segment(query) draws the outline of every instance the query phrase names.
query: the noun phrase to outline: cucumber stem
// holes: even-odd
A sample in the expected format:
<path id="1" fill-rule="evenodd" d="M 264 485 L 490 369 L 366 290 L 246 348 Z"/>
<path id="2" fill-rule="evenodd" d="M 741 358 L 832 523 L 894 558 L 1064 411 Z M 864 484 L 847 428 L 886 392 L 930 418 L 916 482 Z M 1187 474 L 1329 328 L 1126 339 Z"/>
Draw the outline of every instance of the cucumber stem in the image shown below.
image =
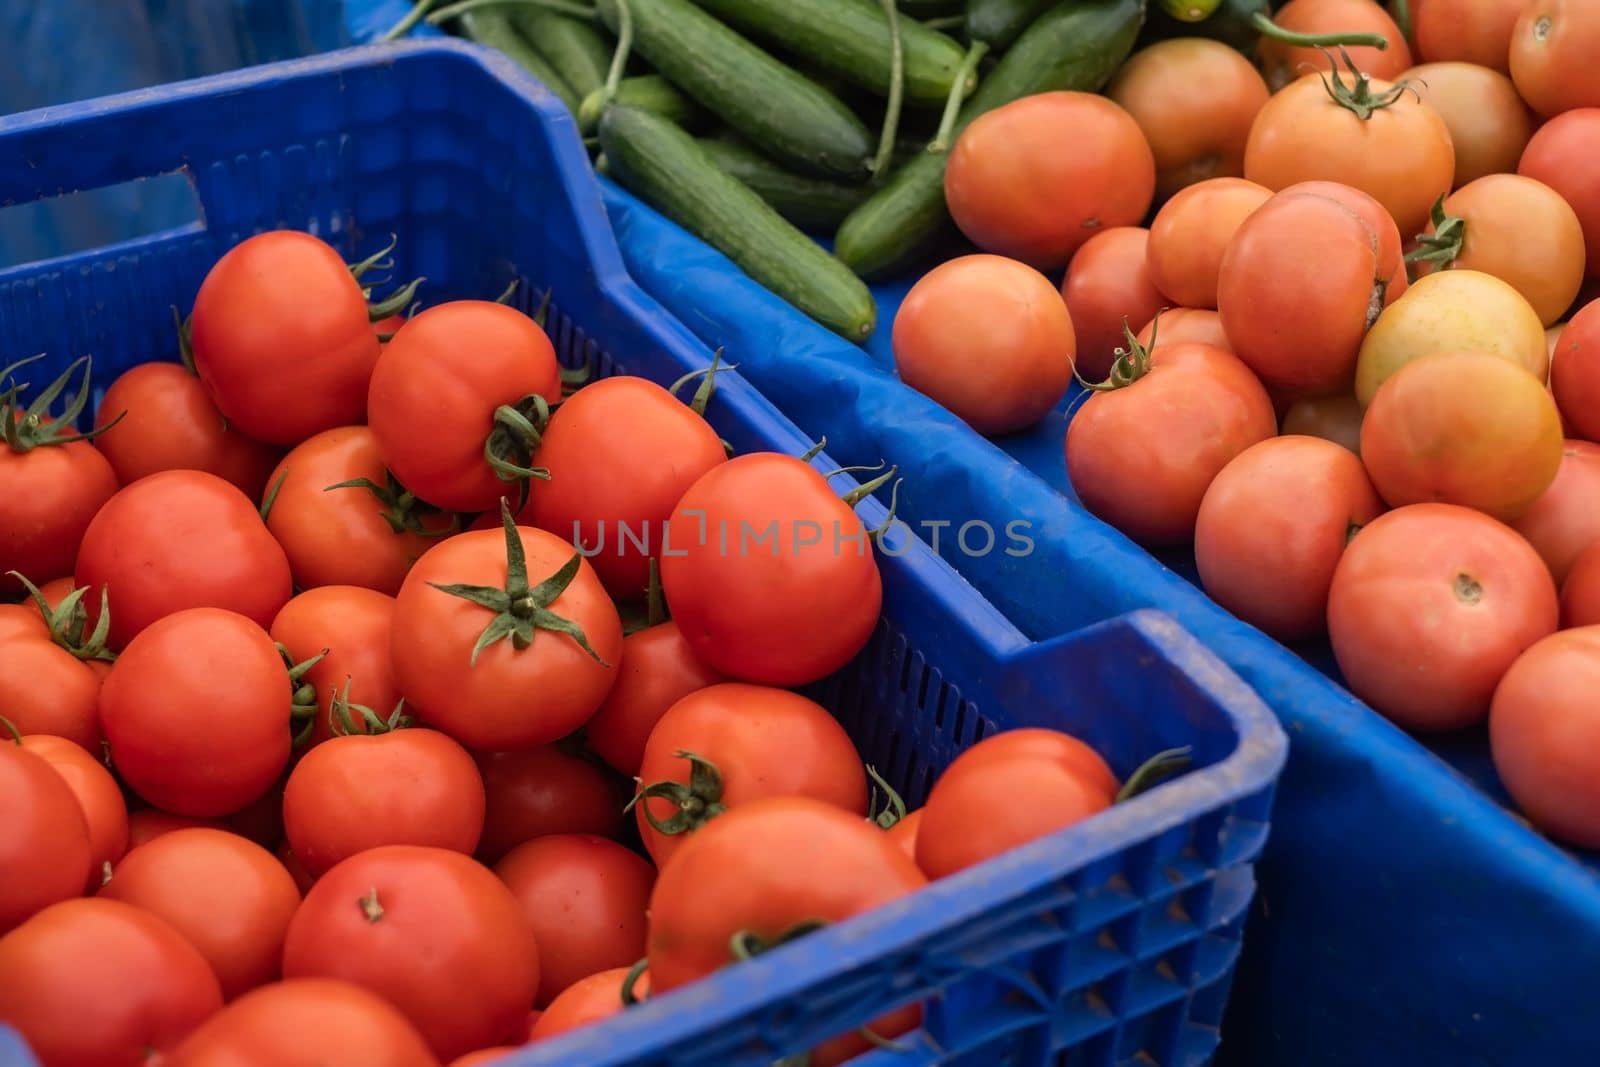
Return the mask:
<path id="1" fill-rule="evenodd" d="M 958 120 L 961 105 L 964 100 L 966 83 L 989 50 L 988 44 L 982 41 L 974 41 L 958 69 L 953 87 L 947 101 L 935 139 L 928 146 L 928 152 L 937 154 L 946 151 Z"/>
<path id="2" fill-rule="evenodd" d="M 941 31 L 961 28 L 966 22 L 965 15 L 950 15 L 931 18 L 922 20 L 922 25 L 930 29 Z"/>
<path id="3" fill-rule="evenodd" d="M 628 60 L 632 45 L 634 32 L 629 3 L 625 0 L 618 0 L 619 28 L 618 39 L 604 87 L 604 100 L 607 107 L 614 100 Z"/>
<path id="4" fill-rule="evenodd" d="M 581 19 L 592 21 L 599 16 L 594 8 L 561 0 L 462 0 L 427 15 L 427 21 L 432 25 L 438 25 L 464 14 L 484 8 L 513 7 L 536 7 Z"/>
<path id="5" fill-rule="evenodd" d="M 888 172 L 891 166 L 903 100 L 904 78 L 903 47 L 895 0 L 879 0 L 888 24 L 891 43 L 891 72 L 888 101 L 880 135 L 877 153 L 871 165 L 874 180 L 881 180 Z"/>
<path id="6" fill-rule="evenodd" d="M 379 43 L 399 39 L 411 31 L 432 9 L 439 0 L 418 0 L 409 13 L 386 32 L 378 38 Z"/>
<path id="7" fill-rule="evenodd" d="M 1367 46 L 1382 50 L 1387 49 L 1389 42 L 1383 34 L 1353 32 L 1317 35 L 1299 33 L 1279 27 L 1266 13 L 1258 12 L 1251 17 L 1251 25 L 1264 36 L 1293 47 L 1322 48 L 1341 46 Z"/>

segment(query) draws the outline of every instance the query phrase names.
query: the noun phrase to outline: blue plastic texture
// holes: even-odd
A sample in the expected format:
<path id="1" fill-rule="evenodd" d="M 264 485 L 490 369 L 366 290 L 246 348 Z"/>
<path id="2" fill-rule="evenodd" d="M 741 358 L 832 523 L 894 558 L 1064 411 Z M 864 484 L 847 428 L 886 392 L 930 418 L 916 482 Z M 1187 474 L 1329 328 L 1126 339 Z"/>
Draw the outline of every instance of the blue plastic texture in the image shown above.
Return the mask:
<path id="1" fill-rule="evenodd" d="M 861 1064 L 1049 1064 L 1201 1064 L 1214 1050 L 1286 739 L 1260 698 L 1165 615 L 1139 611 L 1048 641 L 1032 643 L 923 543 L 896 527 L 883 542 L 884 616 L 864 653 L 814 692 L 849 728 L 861 751 L 913 805 L 956 753 L 997 730 L 1035 724 L 1067 729 L 1099 748 L 1120 776 L 1161 748 L 1191 746 L 1195 769 L 1103 814 L 907 898 L 507 1061 L 509 1065 L 758 1067 L 916 1000 L 926 1002 L 924 1025 L 900 1052 L 874 1051 Z M 101 383 L 132 364 L 175 356 L 169 304 L 186 311 L 206 270 L 242 236 L 284 225 L 322 234 L 353 259 L 397 234 L 396 277 L 427 276 L 426 300 L 497 294 L 515 277 L 523 310 L 552 291 L 548 329 L 564 362 L 669 381 L 709 365 L 711 352 L 626 275 L 573 121 L 555 99 L 503 56 L 454 41 L 353 50 L 0 120 L 0 157 L 28 164 L 0 169 L 0 204 L 171 172 L 189 176 L 204 210 L 202 223 L 65 258 L 0 271 L 0 352 L 47 352 L 43 373 L 91 353 Z M 709 418 L 736 449 L 803 453 L 811 442 L 732 371 L 720 376 Z M 871 497 L 857 509 L 870 527 L 887 517 Z"/>

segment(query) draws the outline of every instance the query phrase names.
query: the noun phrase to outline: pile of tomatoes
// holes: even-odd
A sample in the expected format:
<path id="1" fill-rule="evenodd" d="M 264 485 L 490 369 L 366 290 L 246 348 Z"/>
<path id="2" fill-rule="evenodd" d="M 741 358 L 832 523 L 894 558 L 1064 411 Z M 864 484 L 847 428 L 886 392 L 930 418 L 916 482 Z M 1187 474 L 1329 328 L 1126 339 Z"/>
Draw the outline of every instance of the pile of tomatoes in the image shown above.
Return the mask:
<path id="1" fill-rule="evenodd" d="M 770 452 L 731 457 L 703 415 L 716 365 L 688 403 L 645 378 L 612 376 L 571 392 L 540 322 L 499 301 L 455 300 L 397 318 L 415 287 L 374 305 L 366 277 L 381 257 L 352 266 L 310 234 L 277 230 L 239 243 L 208 273 L 181 334 L 186 362 L 137 365 L 107 388 L 92 433 L 73 429 L 90 396 L 87 358 L 23 403 L 29 360 L 0 375 L 0 567 L 10 602 L 0 603 L 0 896 L 0 1022 L 17 1027 L 45 1067 L 146 1062 L 398 1067 L 480 1061 L 591 1022 L 1101 811 L 1129 792 L 1088 745 L 1048 729 L 1000 733 L 963 753 L 910 816 L 886 785 L 875 791 L 849 736 L 822 706 L 794 691 L 845 666 L 877 628 L 882 592 L 871 532 L 806 460 Z M 814 1049 L 813 1064 L 839 1063 L 869 1046 L 854 1032 Z M 915 1005 L 873 1023 L 874 1041 L 905 1031 L 921 1018 Z M 1033 800 L 1024 811 L 1010 801 L 1020 780 Z"/>
<path id="2" fill-rule="evenodd" d="M 1327 638 L 1348 687 L 1398 724 L 1420 733 L 1487 727 L 1495 764 L 1511 796 L 1538 827 L 1565 843 L 1600 849 L 1600 592 L 1600 266 L 1600 3 L 1541 0 L 1411 0 L 1409 41 L 1383 7 L 1368 0 L 1291 0 L 1275 18 L 1297 32 L 1373 31 L 1389 46 L 1321 52 L 1264 43 L 1260 68 L 1218 42 L 1182 38 L 1135 53 L 1103 95 L 1055 92 L 1022 100 L 977 119 L 954 147 L 945 185 L 953 218 L 982 253 L 947 261 L 915 284 L 893 326 L 900 375 L 987 434 L 1025 431 L 1058 406 L 1076 379 L 1085 389 L 1069 406 L 1064 458 L 1071 485 L 1086 508 L 1147 547 L 1193 546 L 1200 583 L 1217 602 L 1285 643 Z"/>

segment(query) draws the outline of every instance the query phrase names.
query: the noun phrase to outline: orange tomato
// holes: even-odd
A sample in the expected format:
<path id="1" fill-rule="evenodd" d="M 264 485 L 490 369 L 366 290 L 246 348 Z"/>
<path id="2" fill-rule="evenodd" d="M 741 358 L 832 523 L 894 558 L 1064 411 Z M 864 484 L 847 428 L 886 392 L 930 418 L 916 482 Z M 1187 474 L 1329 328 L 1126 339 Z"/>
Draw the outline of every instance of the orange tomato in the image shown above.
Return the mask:
<path id="1" fill-rule="evenodd" d="M 1534 129 L 1534 118 L 1507 75 L 1465 62 L 1440 62 L 1415 66 L 1402 77 L 1409 87 L 1438 112 L 1449 131 L 1455 155 L 1453 187 L 1457 189 L 1488 174 L 1514 172 Z"/>
<path id="2" fill-rule="evenodd" d="M 1368 194 L 1349 185 L 1336 182 L 1313 180 L 1294 184 L 1283 189 L 1282 194 L 1311 194 L 1333 200 L 1351 209 L 1367 223 L 1377 239 L 1378 281 L 1384 290 L 1383 305 L 1387 307 L 1408 291 L 1409 283 L 1404 256 L 1404 241 L 1397 225 L 1385 206 Z"/>
<path id="3" fill-rule="evenodd" d="M 1148 265 L 1149 231 L 1138 227 L 1119 227 L 1097 233 L 1075 253 L 1061 288 L 1072 321 L 1077 345 L 1076 365 L 1078 374 L 1091 381 L 1101 381 L 1108 375 L 1117 350 L 1125 345 L 1125 333 L 1136 323 L 1145 321 L 1162 307 L 1164 300 L 1153 282 Z"/>
<path id="4" fill-rule="evenodd" d="M 1353 46 L 1346 50 L 1360 70 L 1377 79 L 1393 79 L 1412 64 L 1411 52 L 1395 21 L 1377 4 L 1369 0 L 1291 0 L 1272 16 L 1274 22 L 1283 29 L 1298 33 L 1316 35 L 1350 32 L 1377 33 L 1387 38 L 1388 47 L 1382 50 L 1369 46 Z M 1310 72 L 1327 67 L 1326 55 L 1318 49 L 1293 46 L 1263 35 L 1258 52 L 1269 88 L 1278 91 Z"/>
<path id="5" fill-rule="evenodd" d="M 1163 296 L 1182 307 L 1209 309 L 1217 307 L 1218 274 L 1225 249 L 1245 220 L 1273 195 L 1269 189 L 1241 178 L 1225 177 L 1199 182 L 1179 192 L 1161 208 L 1151 223 L 1147 264 L 1152 281 Z"/>
<path id="6" fill-rule="evenodd" d="M 1578 108 L 1600 106 L 1600 70 L 1596 66 L 1596 57 L 1600 55 L 1600 8 L 1590 0 L 1528 0 L 1516 22 L 1510 44 L 1510 72 L 1520 94 L 1535 111 L 1547 118 Z"/>
<path id="7" fill-rule="evenodd" d="M 545 1040 L 577 1028 L 597 1022 L 623 1011 L 622 988 L 632 967 L 621 967 L 594 973 L 566 987 L 540 1016 L 531 1029 L 529 1043 Z M 634 983 L 633 994 L 639 1000 L 643 1000 L 649 989 L 648 971 Z"/>
<path id="8" fill-rule="evenodd" d="M 1593 149 L 1600 140 L 1600 107 L 1570 110 L 1548 121 L 1534 133 L 1517 167 L 1517 173 L 1539 180 L 1559 193 L 1575 211 L 1582 225 L 1587 256 L 1587 274 L 1600 277 L 1600 154 Z"/>
<path id="9" fill-rule="evenodd" d="M 1569 440 L 1564 443 L 1560 467 L 1552 484 L 1513 525 L 1535 548 L 1548 565 L 1558 585 L 1564 583 L 1578 557 L 1591 545 L 1600 541 L 1600 445 L 1580 440 Z"/>
<path id="10" fill-rule="evenodd" d="M 1561 589 L 1560 609 L 1562 626 L 1567 628 L 1600 624 L 1600 542 L 1584 550 L 1574 562 Z"/>
<path id="11" fill-rule="evenodd" d="M 1511 40 L 1518 18 L 1530 0 L 1410 0 L 1411 38 L 1418 57 L 1425 62 L 1458 61 L 1475 64 L 1503 73 L 1509 72 Z"/>
<path id="12" fill-rule="evenodd" d="M 1214 310 L 1180 307 L 1165 310 L 1146 323 L 1137 336 L 1138 343 L 1153 350 L 1170 345 L 1192 342 L 1207 344 L 1232 354 L 1232 348 L 1222 324 L 1220 314 Z"/>

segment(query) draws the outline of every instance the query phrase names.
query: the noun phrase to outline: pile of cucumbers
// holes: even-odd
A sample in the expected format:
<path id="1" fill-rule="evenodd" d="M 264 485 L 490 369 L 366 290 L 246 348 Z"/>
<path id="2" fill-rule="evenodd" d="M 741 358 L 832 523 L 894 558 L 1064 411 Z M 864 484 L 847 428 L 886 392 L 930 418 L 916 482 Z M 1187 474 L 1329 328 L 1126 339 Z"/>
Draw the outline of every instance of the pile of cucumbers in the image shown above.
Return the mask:
<path id="1" fill-rule="evenodd" d="M 864 282 L 903 270 L 951 230 L 942 192 L 946 153 L 955 136 L 980 114 L 1027 95 L 1056 90 L 1098 91 L 1128 56 L 1143 24 L 1146 0 L 898 0 L 892 12 L 882 0 L 593 0 L 594 10 L 572 0 L 481 1 L 444 20 L 470 39 L 498 48 L 521 62 L 568 105 L 598 152 L 597 166 L 634 193 L 727 255 L 750 276 L 825 326 L 854 341 L 867 340 L 875 327 L 876 305 Z M 832 239 L 832 254 L 809 235 Z"/>

